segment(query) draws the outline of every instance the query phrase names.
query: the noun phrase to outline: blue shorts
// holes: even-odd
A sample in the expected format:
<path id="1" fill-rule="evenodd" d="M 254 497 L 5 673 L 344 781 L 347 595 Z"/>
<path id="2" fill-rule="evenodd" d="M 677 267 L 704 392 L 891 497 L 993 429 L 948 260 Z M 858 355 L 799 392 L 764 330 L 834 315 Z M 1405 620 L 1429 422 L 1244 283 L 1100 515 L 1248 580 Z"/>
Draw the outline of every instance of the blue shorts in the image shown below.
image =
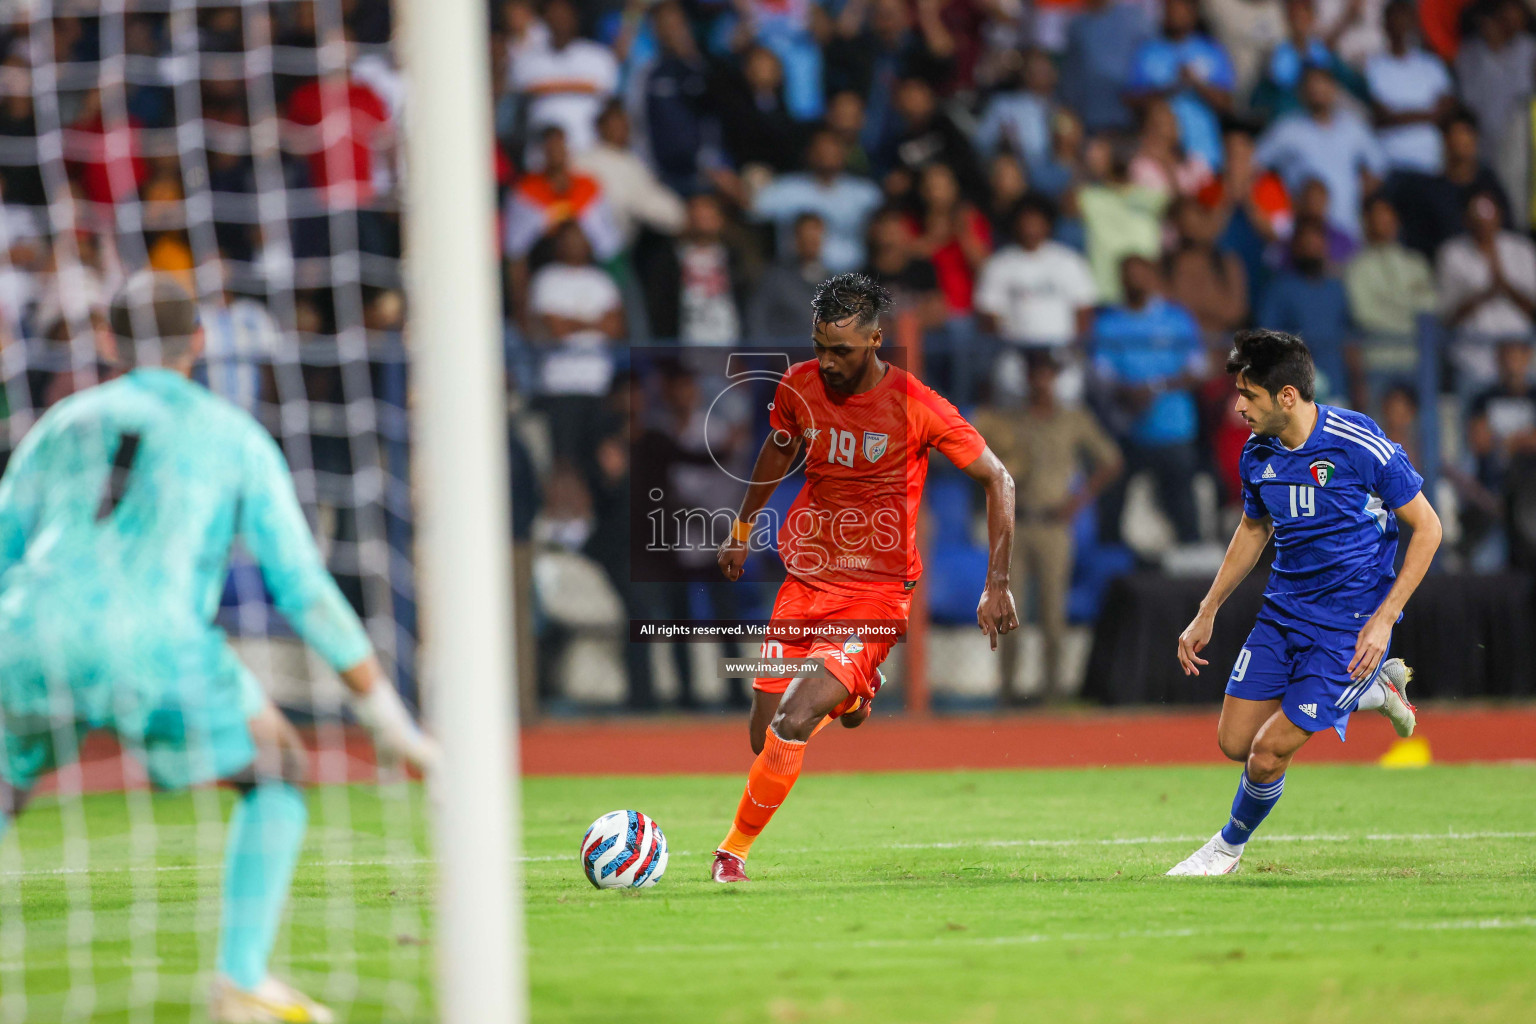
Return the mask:
<path id="1" fill-rule="evenodd" d="M 1282 710 L 1291 722 L 1309 733 L 1334 727 L 1343 740 L 1348 717 L 1381 668 L 1368 680 L 1356 682 L 1347 671 L 1355 651 L 1359 633 L 1285 621 L 1260 616 L 1238 656 L 1224 692 L 1233 697 L 1257 701 L 1280 699 Z"/>

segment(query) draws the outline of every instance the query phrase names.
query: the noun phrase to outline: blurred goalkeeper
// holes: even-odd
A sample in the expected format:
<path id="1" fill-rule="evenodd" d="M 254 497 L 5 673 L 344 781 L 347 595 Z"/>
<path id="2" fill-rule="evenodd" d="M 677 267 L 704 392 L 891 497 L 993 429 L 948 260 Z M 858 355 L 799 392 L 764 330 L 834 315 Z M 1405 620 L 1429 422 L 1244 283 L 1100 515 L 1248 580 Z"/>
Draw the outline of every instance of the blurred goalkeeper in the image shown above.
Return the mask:
<path id="1" fill-rule="evenodd" d="M 333 1013 L 268 974 L 268 964 L 306 827 L 307 754 L 298 735 L 212 625 L 237 537 L 259 563 L 271 597 L 299 635 L 341 674 L 358 718 L 370 729 L 381 756 L 428 766 L 436 750 L 415 725 L 376 659 L 362 625 L 324 568 L 277 444 L 250 415 L 188 379 L 205 341 L 194 303 L 181 287 L 163 276 L 144 274 L 131 278 L 110 305 L 109 321 L 125 376 L 66 399 L 50 410 L 22 440 L 0 485 L 0 836 L 22 809 L 39 777 L 77 759 L 80 739 L 91 729 L 108 729 L 145 765 L 156 788 L 174 790 L 222 780 L 240 791 L 227 838 L 218 965 L 210 1009 L 214 1022 L 326 1022 Z"/>

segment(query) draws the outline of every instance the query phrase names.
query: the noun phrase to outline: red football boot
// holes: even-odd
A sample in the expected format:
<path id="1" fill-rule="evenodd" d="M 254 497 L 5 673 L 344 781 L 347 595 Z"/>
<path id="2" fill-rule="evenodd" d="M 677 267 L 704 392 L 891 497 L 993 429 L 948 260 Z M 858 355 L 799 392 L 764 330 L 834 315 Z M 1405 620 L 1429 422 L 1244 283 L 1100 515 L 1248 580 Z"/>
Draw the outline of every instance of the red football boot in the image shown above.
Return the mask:
<path id="1" fill-rule="evenodd" d="M 729 883 L 750 881 L 744 870 L 744 861 L 735 855 L 722 850 L 717 850 L 714 855 L 711 871 L 712 880 L 719 883 Z"/>

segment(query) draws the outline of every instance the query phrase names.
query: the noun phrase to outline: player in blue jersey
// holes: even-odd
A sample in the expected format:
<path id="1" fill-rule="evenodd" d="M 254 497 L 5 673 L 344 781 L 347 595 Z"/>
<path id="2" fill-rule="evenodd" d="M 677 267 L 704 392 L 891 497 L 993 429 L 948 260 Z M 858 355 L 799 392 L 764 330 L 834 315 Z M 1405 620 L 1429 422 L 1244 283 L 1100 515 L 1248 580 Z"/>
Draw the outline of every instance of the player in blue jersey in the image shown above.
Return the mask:
<path id="1" fill-rule="evenodd" d="M 1218 730 L 1218 743 L 1225 756 L 1246 764 L 1227 825 L 1168 875 L 1221 875 L 1237 869 L 1246 841 L 1280 798 L 1289 761 L 1314 733 L 1334 727 L 1342 739 L 1350 712 L 1375 708 L 1389 718 L 1400 736 L 1412 735 L 1416 716 L 1405 695 L 1411 673 L 1399 659 L 1387 659 L 1393 626 L 1430 565 L 1441 538 L 1440 521 L 1421 490 L 1423 481 L 1403 452 L 1367 415 L 1313 402 L 1315 371 L 1311 355 L 1300 338 L 1262 329 L 1238 334 L 1227 364 L 1238 393 L 1236 408 L 1254 431 L 1240 457 L 1244 514 L 1199 613 L 1178 639 L 1178 658 L 1187 674 L 1199 674 L 1218 608 L 1257 562 L 1272 535 L 1277 549 L 1261 612 L 1230 674 Z M 1400 521 L 1412 530 L 1401 572 L 1394 572 Z"/>
<path id="2" fill-rule="evenodd" d="M 218 958 L 210 1011 L 214 1022 L 326 1022 L 334 1014 L 268 974 L 268 964 L 306 827 L 307 760 L 302 741 L 212 624 L 237 537 L 258 562 L 273 600 L 299 635 L 339 672 L 381 755 L 427 764 L 436 750 L 411 719 L 376 659 L 362 625 L 323 566 L 277 444 L 249 414 L 188 379 L 204 341 L 193 300 L 169 278 L 146 274 L 133 277 L 113 300 L 108 317 L 125 376 L 60 401 L 24 437 L 0 482 L 0 837 L 40 777 L 77 759 L 80 739 L 91 729 L 111 729 L 161 789 L 178 789 L 219 780 L 239 789 L 227 840 Z"/>

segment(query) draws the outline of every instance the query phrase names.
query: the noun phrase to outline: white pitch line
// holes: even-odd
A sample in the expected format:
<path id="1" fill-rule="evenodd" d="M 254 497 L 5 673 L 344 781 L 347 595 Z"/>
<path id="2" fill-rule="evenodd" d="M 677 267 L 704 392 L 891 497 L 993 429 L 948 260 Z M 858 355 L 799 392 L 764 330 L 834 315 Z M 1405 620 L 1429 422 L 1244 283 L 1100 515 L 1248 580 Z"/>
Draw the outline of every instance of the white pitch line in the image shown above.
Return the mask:
<path id="1" fill-rule="evenodd" d="M 1038 848 L 1064 848 L 1086 846 L 1116 847 L 1122 846 L 1165 845 L 1204 841 L 1208 837 L 1193 835 L 1096 838 L 967 840 L 924 843 L 891 843 L 879 848 L 898 851 L 917 850 Z M 1448 831 L 1443 833 L 1371 833 L 1359 835 L 1327 834 L 1259 834 L 1260 842 L 1270 843 L 1423 842 L 1448 840 L 1536 839 L 1536 831 L 1484 831 L 1462 832 Z M 100 866 L 84 868 L 40 868 L 0 873 L 0 878 L 19 878 L 138 872 L 178 872 L 222 869 L 222 864 L 155 865 L 149 868 L 130 866 Z M 341 859 L 300 862 L 305 867 L 399 867 L 433 864 L 432 858 Z M 567 855 L 540 855 L 517 858 L 521 863 L 543 863 L 577 859 L 574 852 Z M 674 850 L 669 852 L 672 858 L 687 858 L 708 855 L 713 852 Z M 820 853 L 822 848 L 787 848 L 775 850 L 779 854 Z"/>

